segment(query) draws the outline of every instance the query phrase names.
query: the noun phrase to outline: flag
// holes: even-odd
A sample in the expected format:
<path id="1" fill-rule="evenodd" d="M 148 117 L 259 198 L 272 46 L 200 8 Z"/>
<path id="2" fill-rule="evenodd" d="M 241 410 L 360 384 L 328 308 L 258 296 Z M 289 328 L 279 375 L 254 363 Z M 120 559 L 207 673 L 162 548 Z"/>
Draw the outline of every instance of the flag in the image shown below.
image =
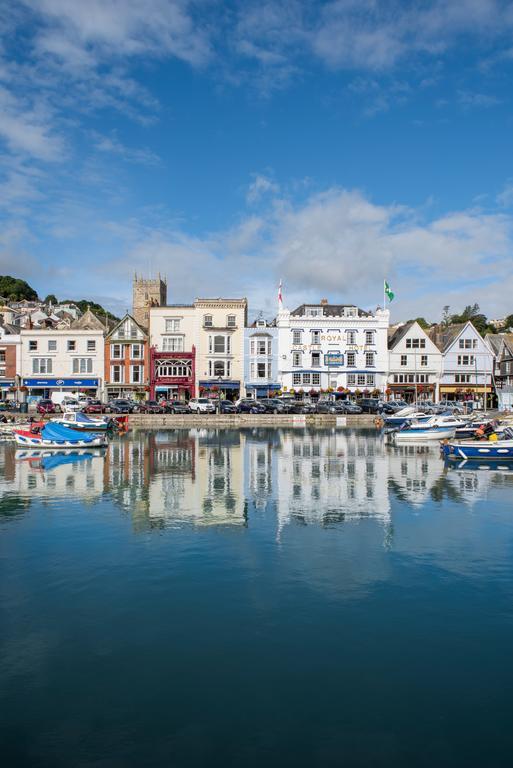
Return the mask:
<path id="1" fill-rule="evenodd" d="M 387 281 L 385 279 L 384 284 L 384 292 L 386 296 L 390 302 L 394 299 L 395 295 L 393 291 L 391 290 L 389 285 Z"/>
<path id="2" fill-rule="evenodd" d="M 278 300 L 279 308 L 281 309 L 283 306 L 282 287 L 282 282 L 281 279 L 279 284 L 278 291 Z"/>

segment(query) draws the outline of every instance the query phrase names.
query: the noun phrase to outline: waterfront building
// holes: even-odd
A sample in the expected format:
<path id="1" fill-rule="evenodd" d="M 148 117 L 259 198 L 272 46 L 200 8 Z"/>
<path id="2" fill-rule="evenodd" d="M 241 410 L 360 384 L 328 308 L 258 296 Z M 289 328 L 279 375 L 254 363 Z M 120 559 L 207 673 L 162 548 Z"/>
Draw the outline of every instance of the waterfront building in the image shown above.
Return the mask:
<path id="1" fill-rule="evenodd" d="M 197 332 L 197 358 L 196 381 L 200 395 L 218 391 L 221 395 L 230 399 L 236 399 L 241 393 L 244 382 L 244 350 L 245 328 L 247 324 L 247 302 L 246 298 L 234 299 L 195 299 L 194 306 L 197 318 L 196 326 Z"/>
<path id="2" fill-rule="evenodd" d="M 494 360 L 492 352 L 472 323 L 469 322 L 447 326 L 434 326 L 429 331 L 429 336 L 442 352 L 442 372 L 440 382 L 440 399 L 453 400 L 469 399 L 483 406 L 485 397 L 487 401 L 487 405 L 491 407 L 493 396 L 493 368 Z"/>
<path id="3" fill-rule="evenodd" d="M 149 353 L 149 371 L 150 399 L 189 399 L 196 396 L 196 363 L 197 315 L 194 305 L 176 304 L 150 308 Z"/>
<path id="4" fill-rule="evenodd" d="M 14 392 L 17 382 L 17 373 L 19 369 L 20 355 L 20 347 L 21 341 L 19 333 L 19 329 L 4 322 L 0 324 L 0 400 L 10 399 L 14 399 L 15 392 Z"/>
<path id="5" fill-rule="evenodd" d="M 416 320 L 397 327 L 389 338 L 389 372 L 387 394 L 394 399 L 401 398 L 409 402 L 426 399 L 439 401 L 439 390 L 442 367 L 442 353 L 426 332 Z"/>
<path id="6" fill-rule="evenodd" d="M 502 333 L 500 334 L 486 334 L 485 340 L 493 355 L 494 364 L 493 371 L 495 389 L 498 401 L 498 406 L 500 410 L 510 410 L 513 406 L 513 333 Z"/>
<path id="7" fill-rule="evenodd" d="M 354 305 L 340 304 L 331 304 L 325 299 L 318 304 L 304 304 L 292 311 L 280 307 L 277 319 L 279 342 L 278 378 L 284 391 L 319 393 L 322 389 L 351 393 L 365 392 L 382 394 L 386 391 L 388 370 L 388 348 L 387 335 L 389 323 L 389 310 L 378 309 L 373 313 L 365 311 Z"/>
<path id="8" fill-rule="evenodd" d="M 88 310 L 84 315 L 72 324 L 71 328 L 65 330 L 49 329 L 20 329 L 20 368 L 19 372 L 28 400 L 51 397 L 52 392 L 59 391 L 75 395 L 81 392 L 94 397 L 103 398 L 105 346 L 104 339 L 106 329 L 101 322 Z"/>
<path id="9" fill-rule="evenodd" d="M 161 278 L 160 274 L 155 278 L 146 279 L 135 274 L 133 280 L 133 290 L 132 315 L 136 322 L 141 326 L 148 329 L 150 321 L 150 308 L 165 305 L 167 300 L 167 284 L 166 280 Z"/>
<path id="10" fill-rule="evenodd" d="M 247 397 L 266 397 L 273 396 L 281 387 L 278 381 L 278 330 L 275 322 L 269 323 L 260 317 L 244 330 L 244 371 L 245 393 Z"/>
<path id="11" fill-rule="evenodd" d="M 105 340 L 105 368 L 104 375 L 106 396 L 107 400 L 114 398 L 126 398 L 135 399 L 138 394 L 141 400 L 146 397 L 149 390 L 149 336 L 145 329 L 137 323 L 133 317 L 127 313 L 107 334 Z"/>

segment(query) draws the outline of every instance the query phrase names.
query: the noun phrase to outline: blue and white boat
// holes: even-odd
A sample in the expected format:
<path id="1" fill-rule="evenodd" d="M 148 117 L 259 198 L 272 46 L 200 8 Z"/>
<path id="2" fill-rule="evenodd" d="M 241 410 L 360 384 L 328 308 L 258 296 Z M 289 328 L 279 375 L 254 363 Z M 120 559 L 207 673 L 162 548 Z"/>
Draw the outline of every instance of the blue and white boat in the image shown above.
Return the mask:
<path id="1" fill-rule="evenodd" d="M 442 451 L 445 457 L 452 460 L 462 461 L 471 460 L 478 460 L 509 461 L 513 460 L 513 429 L 508 427 L 494 440 L 451 440 L 441 446 Z"/>
<path id="2" fill-rule="evenodd" d="M 412 442 L 420 442 L 453 438 L 459 425 L 461 425 L 461 420 L 452 416 L 431 416 L 425 421 L 407 421 L 400 427 L 387 433 L 388 441 L 393 443 Z"/>
<path id="3" fill-rule="evenodd" d="M 111 418 L 92 418 L 86 414 L 79 411 L 77 412 L 66 412 L 61 416 L 50 419 L 52 423 L 59 424 L 72 429 L 82 431 L 96 431 L 94 432 L 106 431 L 112 424 Z"/>
<path id="4" fill-rule="evenodd" d="M 17 444 L 29 448 L 39 448 L 51 450 L 55 449 L 60 450 L 64 448 L 98 448 L 107 445 L 107 438 L 106 434 L 80 432 L 59 424 L 48 422 L 42 429 L 36 428 L 28 429 L 14 429 L 14 438 Z"/>
<path id="5" fill-rule="evenodd" d="M 432 414 L 427 414 L 411 406 L 408 406 L 398 411 L 394 414 L 384 418 L 385 426 L 388 428 L 393 427 L 397 428 L 410 421 L 420 422 L 427 421 L 432 417 Z"/>

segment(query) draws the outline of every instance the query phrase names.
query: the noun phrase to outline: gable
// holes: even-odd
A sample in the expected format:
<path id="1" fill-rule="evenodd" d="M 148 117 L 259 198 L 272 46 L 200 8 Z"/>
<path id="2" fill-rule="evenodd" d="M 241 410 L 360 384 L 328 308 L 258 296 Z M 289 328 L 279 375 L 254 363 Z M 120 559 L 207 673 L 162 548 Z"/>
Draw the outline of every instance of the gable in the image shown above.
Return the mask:
<path id="1" fill-rule="evenodd" d="M 139 324 L 134 319 L 131 315 L 127 314 L 114 328 L 109 335 L 109 340 L 113 342 L 124 342 L 128 341 L 137 342 L 143 342 L 148 338 L 147 334 Z"/>

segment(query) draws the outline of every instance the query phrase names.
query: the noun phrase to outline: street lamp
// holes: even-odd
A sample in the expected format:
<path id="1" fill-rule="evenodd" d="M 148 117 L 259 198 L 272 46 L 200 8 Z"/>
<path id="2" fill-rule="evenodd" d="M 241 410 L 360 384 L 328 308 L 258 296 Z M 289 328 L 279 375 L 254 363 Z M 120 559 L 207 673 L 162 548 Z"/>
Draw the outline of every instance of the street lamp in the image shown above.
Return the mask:
<path id="1" fill-rule="evenodd" d="M 221 412 L 221 405 L 220 407 L 221 397 L 221 386 L 223 379 L 223 378 L 220 374 L 217 378 L 218 384 L 218 405 L 217 407 L 218 413 L 219 416 Z"/>

